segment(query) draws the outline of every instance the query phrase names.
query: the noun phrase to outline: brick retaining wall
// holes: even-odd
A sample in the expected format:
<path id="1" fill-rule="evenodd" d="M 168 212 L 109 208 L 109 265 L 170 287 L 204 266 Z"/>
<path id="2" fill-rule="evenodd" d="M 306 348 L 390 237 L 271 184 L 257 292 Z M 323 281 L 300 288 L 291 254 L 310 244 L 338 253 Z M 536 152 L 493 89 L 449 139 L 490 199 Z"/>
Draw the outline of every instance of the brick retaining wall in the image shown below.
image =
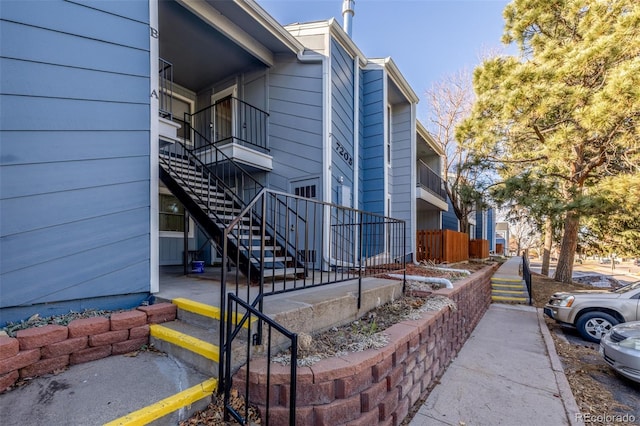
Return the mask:
<path id="1" fill-rule="evenodd" d="M 68 366 L 99 359 L 112 355 L 118 355 L 137 350 L 149 343 L 149 324 L 171 321 L 176 318 L 177 306 L 170 303 L 160 303 L 153 305 L 140 307 L 135 310 L 111 314 L 110 318 L 100 317 L 77 319 L 70 322 L 68 326 L 52 325 L 31 328 L 18 331 L 16 337 L 0 336 L 0 393 L 11 386 L 19 379 L 31 378 L 50 373 Z"/>
<path id="2" fill-rule="evenodd" d="M 454 288 L 437 290 L 432 294 L 447 296 L 457 304 L 457 311 L 446 308 L 436 312 L 427 312 L 418 320 L 403 321 L 385 330 L 391 340 L 386 347 L 322 360 L 310 367 L 298 367 L 296 410 L 296 424 L 313 425 L 398 425 L 416 402 L 426 397 L 448 365 L 457 354 L 492 302 L 490 278 L 499 265 L 493 265 L 486 268 L 463 280 L 454 283 Z M 271 363 L 270 404 L 270 424 L 288 424 L 290 386 L 289 367 Z M 250 402 L 258 407 L 264 415 L 266 396 L 266 360 L 252 361 L 249 377 L 250 381 Z M 234 386 L 242 388 L 247 371 L 243 368 L 236 374 Z"/>

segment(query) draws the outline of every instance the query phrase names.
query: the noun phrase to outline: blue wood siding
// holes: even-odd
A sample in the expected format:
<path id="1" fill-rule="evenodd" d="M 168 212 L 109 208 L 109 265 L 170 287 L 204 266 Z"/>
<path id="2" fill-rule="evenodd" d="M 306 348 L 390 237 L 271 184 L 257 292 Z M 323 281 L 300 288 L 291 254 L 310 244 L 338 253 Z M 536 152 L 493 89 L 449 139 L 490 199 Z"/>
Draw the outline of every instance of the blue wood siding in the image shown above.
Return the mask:
<path id="1" fill-rule="evenodd" d="M 331 44 L 331 118 L 332 146 L 330 147 L 332 155 L 332 202 L 352 207 L 352 199 L 346 200 L 341 200 L 339 195 L 340 187 L 345 186 L 351 188 L 351 199 L 354 186 L 353 175 L 354 165 L 354 112 L 355 108 L 354 89 L 354 63 L 352 59 L 341 45 L 332 39 Z M 342 183 L 338 182 L 342 177 Z"/>
<path id="2" fill-rule="evenodd" d="M 455 231 L 459 231 L 459 225 L 457 217 L 455 214 L 451 201 L 447 196 L 448 210 L 442 212 L 442 229 L 446 229 Z"/>
<path id="3" fill-rule="evenodd" d="M 356 208 L 362 210 L 364 209 L 363 198 L 364 176 L 362 167 L 364 159 L 363 155 L 364 149 L 364 77 L 363 79 L 364 71 L 359 68 L 359 95 L 358 99 L 359 107 L 359 118 L 358 116 L 359 123 L 357 139 L 358 147 L 359 172 L 358 176 L 359 180 L 358 185 L 358 199 L 359 201 L 358 206 L 353 206 Z"/>
<path id="4" fill-rule="evenodd" d="M 495 251 L 495 212 L 493 208 L 487 209 L 487 237 L 489 241 L 490 251 Z"/>
<path id="5" fill-rule="evenodd" d="M 391 152 L 391 163 L 389 189 L 391 200 L 391 209 L 390 216 L 406 221 L 407 252 L 411 251 L 410 245 L 411 237 L 415 231 L 412 227 L 412 201 L 415 196 L 415 188 L 411 184 L 415 161 L 412 157 L 411 152 L 413 139 L 412 124 L 411 103 L 400 103 L 392 105 Z"/>
<path id="6" fill-rule="evenodd" d="M 475 236 L 476 239 L 484 239 L 483 236 L 484 223 L 483 218 L 483 211 L 476 211 L 475 214 L 476 225 Z"/>
<path id="7" fill-rule="evenodd" d="M 383 88 L 383 72 L 379 70 L 363 70 L 363 142 L 361 172 L 363 181 L 362 204 L 364 210 L 379 214 L 384 214 L 384 122 L 385 106 Z"/>
<path id="8" fill-rule="evenodd" d="M 150 283 L 150 192 L 149 11 L 147 1 L 74 1 L 52 0 L 44 2 L 3 2 L 1 11 L 0 94 L 2 152 L 0 158 L 0 308 L 16 307 L 27 309 L 29 305 L 48 303 L 47 307 L 79 305 L 73 300 L 92 299 L 96 308 L 118 300 L 128 304 L 147 296 Z M 18 308 L 4 310 L 20 316 Z"/>
<path id="9" fill-rule="evenodd" d="M 269 184 L 272 188 L 289 192 L 289 181 L 312 175 L 322 175 L 323 100 L 322 64 L 316 63 L 303 64 L 294 59 L 279 58 L 274 68 L 270 70 L 269 80 L 269 124 L 270 152 L 273 157 L 273 169 L 269 177 Z M 317 197 L 322 200 L 321 191 Z"/>

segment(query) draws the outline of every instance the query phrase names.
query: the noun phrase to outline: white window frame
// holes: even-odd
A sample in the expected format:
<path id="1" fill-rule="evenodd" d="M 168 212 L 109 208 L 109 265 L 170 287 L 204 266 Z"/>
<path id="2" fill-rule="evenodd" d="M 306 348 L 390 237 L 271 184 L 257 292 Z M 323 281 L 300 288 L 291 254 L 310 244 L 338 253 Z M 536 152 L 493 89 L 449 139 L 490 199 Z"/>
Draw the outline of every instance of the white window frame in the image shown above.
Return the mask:
<path id="1" fill-rule="evenodd" d="M 159 237 L 164 238 L 184 238 L 184 232 L 176 231 L 163 231 L 159 230 Z M 194 238 L 194 232 L 195 224 L 192 218 L 190 216 L 188 225 L 189 227 L 188 238 Z M 159 195 L 170 195 L 175 197 L 175 195 L 170 192 L 167 188 L 159 187 Z M 159 203 L 160 201 L 160 197 L 158 197 L 158 214 L 161 214 L 160 209 Z M 159 220 L 158 222 L 158 228 L 159 226 Z M 186 208 L 185 211 L 186 214 Z"/>

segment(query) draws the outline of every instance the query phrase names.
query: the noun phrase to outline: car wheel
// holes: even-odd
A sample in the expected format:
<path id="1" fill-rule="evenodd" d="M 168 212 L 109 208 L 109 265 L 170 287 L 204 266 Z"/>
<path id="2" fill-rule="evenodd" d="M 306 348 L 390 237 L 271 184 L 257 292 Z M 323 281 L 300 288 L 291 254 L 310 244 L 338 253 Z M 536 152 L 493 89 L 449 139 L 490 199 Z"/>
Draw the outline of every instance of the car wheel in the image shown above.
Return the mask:
<path id="1" fill-rule="evenodd" d="M 583 338 L 592 342 L 598 343 L 603 335 L 611 329 L 615 325 L 620 322 L 612 316 L 602 312 L 588 312 L 580 317 L 576 323 L 576 327 L 578 331 Z"/>

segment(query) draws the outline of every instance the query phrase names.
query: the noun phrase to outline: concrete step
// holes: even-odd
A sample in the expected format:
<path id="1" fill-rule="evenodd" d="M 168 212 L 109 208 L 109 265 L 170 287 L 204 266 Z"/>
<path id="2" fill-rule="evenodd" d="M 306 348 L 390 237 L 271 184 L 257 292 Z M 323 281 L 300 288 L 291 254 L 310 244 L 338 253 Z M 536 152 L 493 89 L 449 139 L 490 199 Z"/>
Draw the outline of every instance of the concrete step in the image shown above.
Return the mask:
<path id="1" fill-rule="evenodd" d="M 491 279 L 491 283 L 502 284 L 516 284 L 524 282 L 521 277 L 509 277 L 493 276 Z"/>
<path id="2" fill-rule="evenodd" d="M 528 297 L 522 297 L 506 296 L 492 295 L 492 301 L 494 302 L 507 303 L 528 304 Z"/>
<path id="3" fill-rule="evenodd" d="M 124 416 L 107 423 L 103 426 L 130 426 L 145 425 L 155 422 L 154 424 L 177 424 L 176 412 L 180 412 L 180 417 L 188 419 L 198 411 L 205 409 L 208 405 L 214 392 L 217 388 L 218 380 L 214 378 L 210 378 L 201 383 L 191 387 L 183 391 L 163 399 L 153 404 L 130 413 Z"/>
<path id="4" fill-rule="evenodd" d="M 194 368 L 199 372 L 211 378 L 197 385 L 119 418 L 109 423 L 108 426 L 123 425 L 164 424 L 175 424 L 176 412 L 180 412 L 180 418 L 188 418 L 196 412 L 205 409 L 218 385 L 218 363 L 221 355 L 219 348 L 215 343 L 219 341 L 219 322 L 221 315 L 220 308 L 184 298 L 178 298 L 171 301 L 179 307 L 176 321 L 150 325 L 150 342 L 158 349 Z M 246 332 L 239 335 L 240 341 L 235 341 L 232 356 L 232 364 L 239 366 L 246 361 Z M 248 329 L 250 323 L 243 324 L 243 328 Z"/>
<path id="5" fill-rule="evenodd" d="M 173 304 L 178 305 L 177 318 L 184 322 L 204 329 L 217 331 L 219 328 L 221 312 L 220 308 L 215 306 L 210 305 L 184 298 L 177 298 L 172 300 Z M 234 325 L 243 317 L 234 315 Z M 254 315 L 251 320 L 252 323 L 256 323 L 257 319 Z M 248 329 L 249 325 L 246 321 L 242 327 Z"/>
<path id="6" fill-rule="evenodd" d="M 508 290 L 496 289 L 492 289 L 492 295 L 513 296 L 518 296 L 523 295 L 527 297 L 528 297 L 528 293 L 525 291 L 521 289 L 517 290 Z"/>
<path id="7" fill-rule="evenodd" d="M 152 324 L 150 327 L 150 342 L 158 349 L 165 352 L 171 356 L 179 359 L 201 372 L 210 376 L 217 376 L 218 364 L 220 357 L 220 351 L 218 346 L 214 343 L 219 341 L 218 331 L 205 329 L 179 320 L 161 324 Z"/>
<path id="8" fill-rule="evenodd" d="M 502 284 L 492 283 L 492 288 L 496 289 L 513 290 L 521 289 L 526 288 L 526 285 L 522 284 Z"/>

